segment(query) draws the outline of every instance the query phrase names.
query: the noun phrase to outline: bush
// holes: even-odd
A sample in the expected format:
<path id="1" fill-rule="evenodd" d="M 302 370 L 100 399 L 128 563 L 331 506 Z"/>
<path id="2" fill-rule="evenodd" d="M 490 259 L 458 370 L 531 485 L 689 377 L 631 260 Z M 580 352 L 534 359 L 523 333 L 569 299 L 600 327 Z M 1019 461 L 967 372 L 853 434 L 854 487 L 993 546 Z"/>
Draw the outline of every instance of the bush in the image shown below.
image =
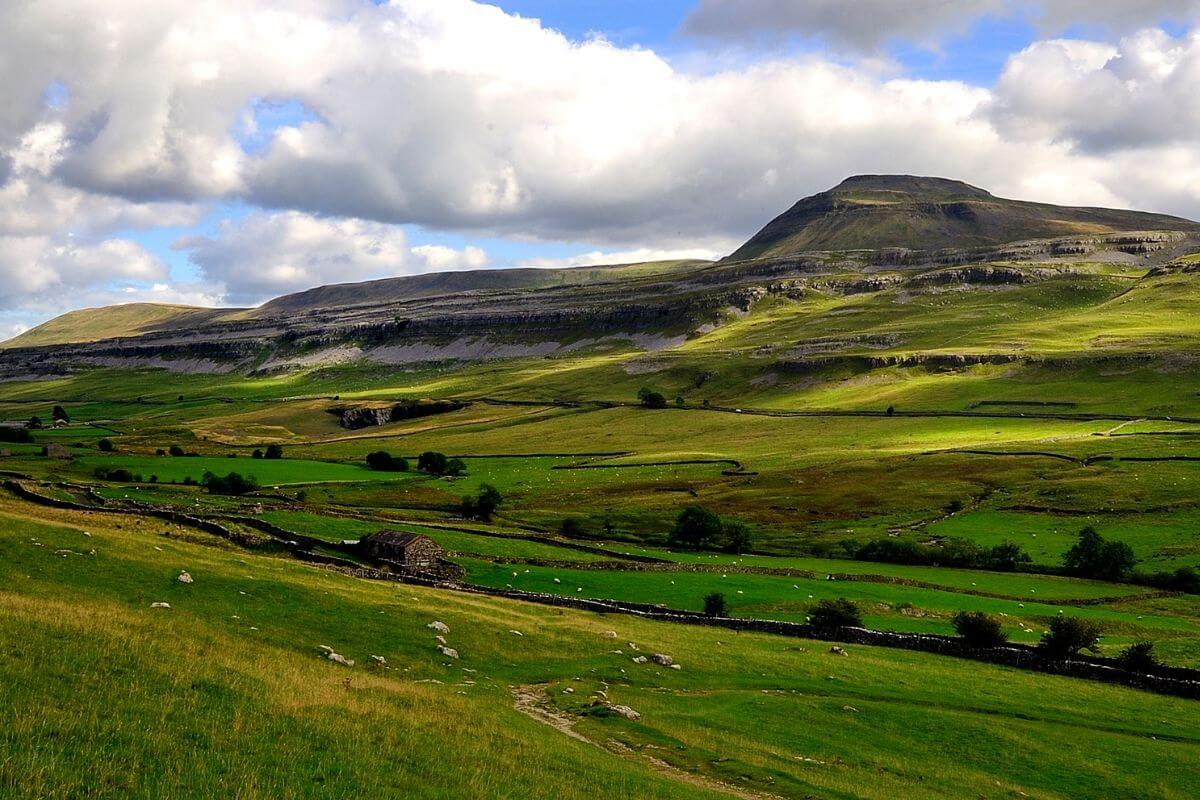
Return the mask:
<path id="1" fill-rule="evenodd" d="M 1093 622 L 1074 617 L 1059 616 L 1051 621 L 1049 629 L 1042 637 L 1038 645 L 1039 649 L 1047 655 L 1060 658 L 1077 655 L 1082 649 L 1096 652 L 1102 629 L 1098 623 Z"/>
<path id="2" fill-rule="evenodd" d="M 572 538 L 581 537 L 584 532 L 583 527 L 579 520 L 574 518 L 565 518 L 560 525 L 560 534 L 565 537 Z"/>
<path id="3" fill-rule="evenodd" d="M 252 459 L 263 459 L 264 455 L 263 451 L 260 449 L 255 449 L 252 453 Z"/>
<path id="4" fill-rule="evenodd" d="M 173 457 L 182 457 L 186 455 L 184 450 L 178 445 L 171 445 L 168 451 L 169 455 Z"/>
<path id="5" fill-rule="evenodd" d="M 417 469 L 420 471 L 436 475 L 441 475 L 445 473 L 448 460 L 446 456 L 442 453 L 433 451 L 427 451 L 418 456 Z"/>
<path id="6" fill-rule="evenodd" d="M 27 424 L 28 429 L 32 430 L 36 430 L 44 428 L 42 421 L 36 415 L 31 417 Z"/>
<path id="7" fill-rule="evenodd" d="M 409 464 L 406 458 L 400 457 L 394 457 L 390 454 L 384 451 L 371 452 L 366 457 L 366 463 L 369 468 L 378 471 L 405 472 L 409 470 Z"/>
<path id="8" fill-rule="evenodd" d="M 9 443 L 33 443 L 34 439 L 27 429 L 23 428 L 0 427 L 0 442 Z"/>
<path id="9" fill-rule="evenodd" d="M 952 624 L 956 632 L 968 646 L 978 648 L 992 648 L 1001 646 L 1007 642 L 1008 637 L 997 619 L 978 611 L 971 612 L 961 611 L 953 617 Z"/>
<path id="10" fill-rule="evenodd" d="M 662 409 L 667 408 L 667 402 L 664 396 L 660 393 L 652 390 L 647 387 L 643 387 L 639 391 L 637 396 L 640 403 L 643 407 L 654 409 Z"/>
<path id="11" fill-rule="evenodd" d="M 1032 560 L 1022 547 L 1014 543 L 1006 541 L 993 547 L 985 554 L 985 568 L 996 571 L 1011 572 L 1020 570 L 1028 566 Z"/>
<path id="12" fill-rule="evenodd" d="M 1116 659 L 1120 666 L 1131 671 L 1143 673 L 1154 673 L 1161 665 L 1153 650 L 1153 644 L 1149 642 L 1137 642 L 1124 649 Z"/>
<path id="13" fill-rule="evenodd" d="M 114 451 L 115 447 L 110 439 L 104 438 L 97 443 L 98 449 L 102 452 L 110 453 Z"/>
<path id="14" fill-rule="evenodd" d="M 447 476 L 456 477 L 461 476 L 466 474 L 466 466 L 462 459 L 456 458 L 452 458 L 447 461 L 443 474 Z"/>
<path id="15" fill-rule="evenodd" d="M 210 494 L 231 495 L 244 495 L 257 490 L 260 486 L 254 476 L 243 476 L 235 471 L 223 476 L 218 476 L 210 472 L 206 472 L 203 477 L 201 483 Z"/>
<path id="16" fill-rule="evenodd" d="M 1083 577 L 1116 582 L 1125 579 L 1131 572 L 1136 564 L 1136 559 L 1130 546 L 1123 542 L 1106 540 L 1091 526 L 1081 529 L 1078 541 L 1064 554 L 1064 567 L 1068 573 Z"/>
<path id="17" fill-rule="evenodd" d="M 826 599 L 819 601 L 809 614 L 808 624 L 818 631 L 828 632 L 847 627 L 862 627 L 861 613 L 856 603 L 844 598 L 834 599 Z"/>
<path id="18" fill-rule="evenodd" d="M 715 617 L 722 617 L 727 616 L 728 612 L 727 602 L 724 594 L 714 591 L 703 598 L 703 613 L 708 616 Z"/>
<path id="19" fill-rule="evenodd" d="M 1191 594 L 1200 594 L 1200 572 L 1191 567 L 1182 567 L 1172 572 L 1166 571 L 1161 571 L 1150 573 L 1135 573 L 1129 579 L 1134 582 L 1167 590 Z"/>
<path id="20" fill-rule="evenodd" d="M 461 503 L 461 512 L 464 517 L 484 521 L 490 520 L 502 501 L 502 496 L 492 485 L 482 484 L 479 493 L 475 498 L 463 497 Z"/>
<path id="21" fill-rule="evenodd" d="M 128 469 L 120 468 L 98 467 L 93 472 L 94 476 L 100 479 L 115 482 L 130 483 L 135 481 L 135 477 Z"/>
<path id="22" fill-rule="evenodd" d="M 670 534 L 669 541 L 672 545 L 697 549 L 711 544 L 720 540 L 725 529 L 720 519 L 715 513 L 698 506 L 691 506 L 681 511 Z"/>
<path id="23" fill-rule="evenodd" d="M 740 555 L 749 551 L 752 545 L 752 537 L 746 526 L 739 522 L 726 522 L 723 526 L 723 532 L 726 540 L 725 551 L 735 554 Z"/>
<path id="24" fill-rule="evenodd" d="M 281 445 L 277 444 L 272 444 L 267 446 L 264 456 L 265 459 L 278 460 L 283 458 L 283 449 Z"/>
<path id="25" fill-rule="evenodd" d="M 52 419 L 57 422 L 57 421 L 70 422 L 70 418 L 68 414 L 61 405 L 55 405 L 52 410 Z"/>

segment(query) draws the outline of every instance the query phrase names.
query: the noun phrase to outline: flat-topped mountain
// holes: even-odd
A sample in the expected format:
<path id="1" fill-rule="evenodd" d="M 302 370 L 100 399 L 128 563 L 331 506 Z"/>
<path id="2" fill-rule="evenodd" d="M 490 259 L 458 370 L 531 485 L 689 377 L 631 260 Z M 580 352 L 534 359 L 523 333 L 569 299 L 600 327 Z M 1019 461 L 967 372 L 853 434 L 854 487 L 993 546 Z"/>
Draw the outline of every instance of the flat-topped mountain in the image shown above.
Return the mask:
<path id="1" fill-rule="evenodd" d="M 71 312 L 0 345 L 0 377 L 49 374 L 97 366 L 161 367 L 175 370 L 268 372 L 358 361 L 393 365 L 553 355 L 590 347 L 671 348 L 724 326 L 765 298 L 864 296 L 886 306 L 895 293 L 932 292 L 957 285 L 1026 285 L 1060 274 L 1120 268 L 1131 278 L 1172 273 L 1200 250 L 1200 225 L 1177 217 L 1120 210 L 1064 207 L 1003 199 L 959 181 L 913 176 L 860 176 L 797 203 L 730 256 L 718 262 L 680 261 L 549 269 L 513 269 L 439 273 L 320 287 L 277 298 L 253 309 L 207 309 L 139 304 Z M 764 326 L 765 342 L 786 341 L 787 333 L 769 334 Z"/>
<path id="2" fill-rule="evenodd" d="M 1169 231 L 1200 232 L 1200 224 L 1167 215 L 1111 209 L 1061 206 L 999 198 L 982 189 L 951 179 L 897 175 L 862 175 L 849 178 L 832 189 L 803 199 L 760 231 L 728 258 L 732 260 L 789 256 L 812 251 L 844 251 L 895 248 L 931 250 L 996 246 L 1024 240 L 1137 231 Z"/>

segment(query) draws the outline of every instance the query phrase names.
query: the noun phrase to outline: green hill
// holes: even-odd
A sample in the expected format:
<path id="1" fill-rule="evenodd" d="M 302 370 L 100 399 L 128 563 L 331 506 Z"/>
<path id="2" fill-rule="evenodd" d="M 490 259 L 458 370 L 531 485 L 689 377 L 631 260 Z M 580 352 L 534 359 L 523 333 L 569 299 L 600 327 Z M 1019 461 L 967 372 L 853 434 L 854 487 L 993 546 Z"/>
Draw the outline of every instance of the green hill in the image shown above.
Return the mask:
<path id="1" fill-rule="evenodd" d="M 730 256 L 730 260 L 789 256 L 808 251 L 840 251 L 887 248 L 931 250 L 993 246 L 1024 240 L 1136 231 L 1178 231 L 1200 234 L 1200 224 L 1167 215 L 1096 208 L 1075 208 L 997 198 L 986 191 L 959 181 L 937 178 L 890 175 L 853 176 L 832 189 L 804 199 L 771 222 Z"/>
<path id="2" fill-rule="evenodd" d="M 73 311 L 53 319 L 0 344 L 0 349 L 81 343 L 191 327 L 217 321 L 233 310 L 149 303 L 132 303 Z"/>

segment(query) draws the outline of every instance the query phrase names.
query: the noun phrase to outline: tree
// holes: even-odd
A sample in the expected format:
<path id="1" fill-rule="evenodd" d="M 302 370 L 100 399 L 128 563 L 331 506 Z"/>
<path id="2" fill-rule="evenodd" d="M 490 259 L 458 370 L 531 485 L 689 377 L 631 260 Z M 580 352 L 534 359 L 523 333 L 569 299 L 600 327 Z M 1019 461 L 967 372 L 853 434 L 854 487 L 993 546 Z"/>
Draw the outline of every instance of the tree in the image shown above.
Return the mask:
<path id="1" fill-rule="evenodd" d="M 268 445 L 264 454 L 264 459 L 278 460 L 283 458 L 283 449 L 281 445 L 277 444 Z"/>
<path id="2" fill-rule="evenodd" d="M 721 520 L 715 513 L 698 506 L 691 506 L 681 511 L 677 518 L 669 539 L 672 545 L 697 549 L 718 541 L 723 535 L 723 526 Z"/>
<path id="3" fill-rule="evenodd" d="M 116 449 L 114 445 L 108 438 L 104 438 L 98 441 L 97 446 L 100 451 L 108 453 L 112 452 Z"/>
<path id="4" fill-rule="evenodd" d="M 1097 623 L 1074 617 L 1059 616 L 1052 620 L 1048 630 L 1042 637 L 1037 647 L 1048 656 L 1060 658 L 1073 656 L 1085 649 L 1096 653 L 1102 627 Z"/>
<path id="5" fill-rule="evenodd" d="M 252 459 L 264 459 L 264 454 L 262 450 L 256 448 L 252 453 Z"/>
<path id="6" fill-rule="evenodd" d="M 168 451 L 170 456 L 175 457 L 183 457 L 185 454 L 185 452 L 181 446 L 175 444 L 170 446 Z"/>
<path id="7" fill-rule="evenodd" d="M 462 498 L 461 509 L 464 517 L 489 522 L 502 501 L 502 496 L 497 489 L 488 484 L 482 484 L 477 496 L 473 498 L 469 497 Z"/>
<path id="8" fill-rule="evenodd" d="M 703 598 L 703 613 L 708 616 L 713 617 L 722 617 L 727 616 L 728 610 L 726 598 L 724 594 L 714 591 Z"/>
<path id="9" fill-rule="evenodd" d="M 845 598 L 837 599 L 823 599 L 810 611 L 808 621 L 810 626 L 819 631 L 826 632 L 831 632 L 843 627 L 862 627 L 861 612 L 855 603 Z"/>
<path id="10" fill-rule="evenodd" d="M 34 415 L 29 419 L 27 427 L 31 430 L 39 430 L 44 427 L 42 422 L 38 416 Z"/>
<path id="11" fill-rule="evenodd" d="M 211 472 L 205 472 L 201 484 L 210 494 L 233 495 L 244 495 L 257 490 L 260 486 L 254 476 L 243 476 L 235 471 L 223 476 L 218 476 Z"/>
<path id="12" fill-rule="evenodd" d="M 445 473 L 447 462 L 447 458 L 443 453 L 432 451 L 427 451 L 418 456 L 417 469 L 421 471 L 436 475 L 441 475 Z"/>
<path id="13" fill-rule="evenodd" d="M 406 458 L 400 457 L 394 457 L 385 451 L 377 451 L 368 454 L 366 457 L 366 463 L 369 468 L 378 471 L 383 471 L 404 472 L 409 470 L 409 464 Z"/>
<path id="14" fill-rule="evenodd" d="M 565 537 L 570 538 L 577 538 L 582 536 L 584 532 L 583 527 L 579 520 L 573 517 L 569 517 L 562 520 L 560 527 L 560 534 Z"/>
<path id="15" fill-rule="evenodd" d="M 1149 642 L 1137 642 L 1124 649 L 1118 656 L 1116 660 L 1122 668 L 1135 672 L 1146 673 L 1153 673 L 1161 664 L 1153 651 L 1153 644 Z"/>
<path id="16" fill-rule="evenodd" d="M 466 466 L 464 460 L 457 458 L 451 458 L 447 460 L 443 474 L 452 477 L 457 477 L 466 474 Z"/>
<path id="17" fill-rule="evenodd" d="M 985 565 L 987 569 L 1009 572 L 1016 571 L 1030 564 L 1032 560 L 1020 545 L 1006 541 L 993 547 L 987 554 L 985 558 Z"/>
<path id="18" fill-rule="evenodd" d="M 647 387 L 643 387 L 638 392 L 637 397 L 642 406 L 651 409 L 662 409 L 667 408 L 667 402 L 665 398 L 662 394 Z"/>
<path id="19" fill-rule="evenodd" d="M 1008 638 L 998 620 L 982 612 L 976 611 L 972 612 L 960 611 L 953 617 L 952 624 L 955 630 L 968 646 L 978 648 L 992 648 L 1001 646 L 1007 642 Z"/>
<path id="20" fill-rule="evenodd" d="M 52 410 L 52 419 L 56 422 L 60 421 L 68 423 L 70 422 L 70 418 L 68 414 L 61 405 L 55 405 Z"/>
<path id="21" fill-rule="evenodd" d="M 1064 567 L 1068 573 L 1080 576 L 1111 581 L 1120 581 L 1127 577 L 1137 562 L 1131 547 L 1124 542 L 1106 540 L 1093 528 L 1089 526 L 1081 530 L 1077 542 L 1064 554 Z"/>
<path id="22" fill-rule="evenodd" d="M 723 532 L 726 539 L 725 549 L 731 553 L 740 555 L 751 549 L 752 539 L 750 532 L 746 526 L 739 522 L 725 522 L 723 526 Z"/>

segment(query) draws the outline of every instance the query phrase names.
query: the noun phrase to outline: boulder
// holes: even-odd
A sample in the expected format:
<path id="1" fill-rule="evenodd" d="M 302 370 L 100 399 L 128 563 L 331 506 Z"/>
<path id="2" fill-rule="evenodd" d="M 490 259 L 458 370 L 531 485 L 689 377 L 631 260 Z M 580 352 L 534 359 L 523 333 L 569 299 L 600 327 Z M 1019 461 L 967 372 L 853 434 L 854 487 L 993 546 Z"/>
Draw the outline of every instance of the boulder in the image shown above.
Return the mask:
<path id="1" fill-rule="evenodd" d="M 427 628 L 431 629 L 440 634 L 448 634 L 450 630 L 448 626 L 439 621 L 433 621 L 427 625 Z"/>
<path id="2" fill-rule="evenodd" d="M 652 661 L 661 666 L 670 667 L 674 664 L 673 658 L 669 655 L 657 653 L 650 657 Z"/>
<path id="3" fill-rule="evenodd" d="M 347 659 L 343 656 L 335 652 L 329 652 L 326 656 L 328 660 L 341 665 L 349 667 L 353 667 L 355 662 Z"/>
<path id="4" fill-rule="evenodd" d="M 641 718 L 641 714 L 629 707 L 624 705 L 615 705 L 609 707 L 609 710 L 616 715 L 631 721 L 636 721 Z"/>
<path id="5" fill-rule="evenodd" d="M 439 653 L 440 653 L 444 656 L 454 659 L 459 659 L 460 656 L 457 650 L 440 644 L 437 648 Z"/>
<path id="6" fill-rule="evenodd" d="M 152 602 L 150 607 L 153 609 L 164 609 L 168 610 L 172 608 L 169 603 L 165 602 Z"/>
<path id="7" fill-rule="evenodd" d="M 186 584 L 193 584 L 194 580 L 190 574 L 186 571 L 182 571 L 177 579 L 179 583 Z"/>

